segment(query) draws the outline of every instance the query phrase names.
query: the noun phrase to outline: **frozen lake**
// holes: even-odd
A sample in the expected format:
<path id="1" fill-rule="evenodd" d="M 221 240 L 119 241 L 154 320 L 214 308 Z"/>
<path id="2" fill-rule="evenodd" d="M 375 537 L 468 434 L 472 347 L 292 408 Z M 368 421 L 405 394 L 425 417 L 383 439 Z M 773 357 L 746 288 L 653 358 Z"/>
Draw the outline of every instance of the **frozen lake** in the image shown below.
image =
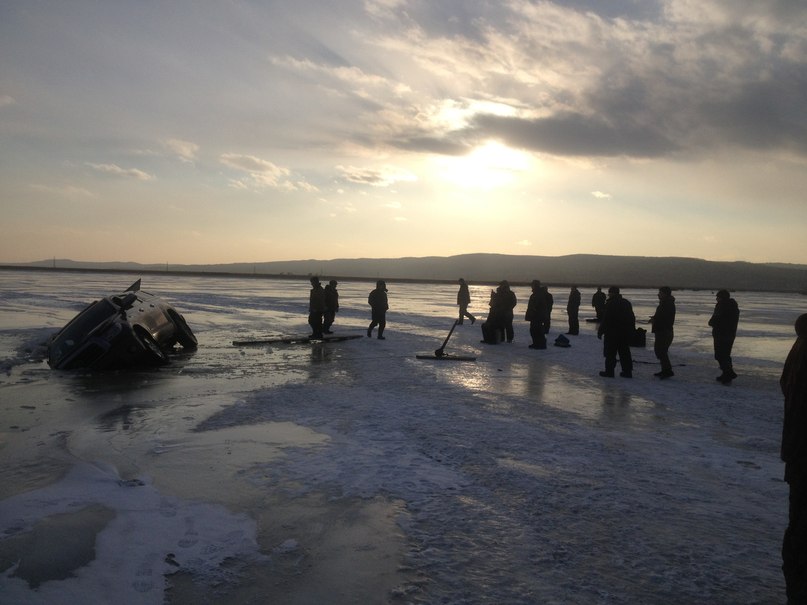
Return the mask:
<path id="1" fill-rule="evenodd" d="M 787 489 L 778 455 L 783 402 L 776 383 L 794 336 L 793 321 L 807 309 L 805 296 L 738 292 L 740 328 L 733 356 L 738 378 L 730 387 L 717 383 L 708 321 L 714 305 L 714 292 L 677 291 L 676 336 L 670 351 L 676 377 L 659 382 L 650 333 L 646 349 L 634 349 L 634 379 L 601 379 L 602 349 L 593 324 L 583 321 L 570 349 L 529 350 L 528 324 L 522 321 L 529 289 L 518 287 L 514 344 L 481 345 L 479 324 L 458 326 L 446 351 L 478 356 L 473 363 L 420 361 L 414 355 L 433 352 L 443 341 L 455 316 L 456 285 L 390 284 L 387 340 L 362 338 L 341 343 L 234 347 L 233 339 L 307 333 L 308 282 L 243 278 L 144 276 L 143 288 L 170 301 L 183 313 L 200 341 L 197 352 L 173 356 L 171 365 L 159 369 L 96 374 L 52 372 L 44 361 L 44 341 L 93 299 L 125 289 L 138 275 L 0 271 L 0 603 L 406 603 L 497 604 L 784 603 L 779 550 L 787 515 Z M 368 282 L 342 282 L 335 334 L 363 334 L 369 322 Z M 623 290 L 640 320 L 654 313 L 656 290 Z M 566 329 L 566 289 L 549 287 L 556 299 L 549 342 Z M 485 318 L 489 288 L 472 286 L 471 312 Z M 592 316 L 590 288 L 582 288 L 581 319 Z"/>

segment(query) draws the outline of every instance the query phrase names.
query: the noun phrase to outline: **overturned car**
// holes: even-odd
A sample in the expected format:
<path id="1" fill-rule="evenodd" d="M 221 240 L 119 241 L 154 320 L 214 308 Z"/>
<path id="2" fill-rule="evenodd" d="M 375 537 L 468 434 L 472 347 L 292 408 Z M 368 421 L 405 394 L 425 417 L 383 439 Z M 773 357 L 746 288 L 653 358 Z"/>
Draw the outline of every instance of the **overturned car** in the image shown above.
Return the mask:
<path id="1" fill-rule="evenodd" d="M 106 297 L 92 303 L 61 329 L 48 343 L 48 364 L 55 369 L 115 369 L 132 366 L 153 366 L 168 363 L 167 353 L 178 343 L 185 349 L 196 349 L 197 339 L 180 313 L 170 305 L 151 294 L 140 290 L 141 280 L 137 281 L 120 294 Z"/>

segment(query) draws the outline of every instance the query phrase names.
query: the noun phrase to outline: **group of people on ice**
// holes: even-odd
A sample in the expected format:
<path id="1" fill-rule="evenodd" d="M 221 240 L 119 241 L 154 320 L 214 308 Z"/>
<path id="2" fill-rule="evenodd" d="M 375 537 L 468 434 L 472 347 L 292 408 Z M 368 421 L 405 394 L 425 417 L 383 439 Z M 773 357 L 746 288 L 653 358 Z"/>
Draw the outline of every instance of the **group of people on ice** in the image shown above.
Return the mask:
<path id="1" fill-rule="evenodd" d="M 331 329 L 336 314 L 339 310 L 339 293 L 337 289 L 338 281 L 331 279 L 324 289 L 318 277 L 310 277 L 311 289 L 309 296 L 309 307 L 308 322 L 312 330 L 311 339 L 318 340 L 324 338 L 324 335 L 333 333 Z M 371 337 L 374 329 L 378 326 L 377 339 L 385 340 L 383 333 L 386 326 L 386 312 L 389 308 L 388 304 L 386 283 L 382 280 L 378 280 L 375 289 L 368 295 L 368 303 L 371 308 L 371 322 L 367 331 L 367 336 Z"/>
<path id="2" fill-rule="evenodd" d="M 633 374 L 633 361 L 630 347 L 636 343 L 637 333 L 635 314 L 631 303 L 622 296 L 618 287 L 612 285 L 606 295 L 599 286 L 590 300 L 596 316 L 598 338 L 602 339 L 605 369 L 599 373 L 604 377 L 614 377 L 618 360 L 620 366 L 620 377 L 630 378 Z M 737 376 L 733 368 L 731 354 L 739 319 L 739 307 L 726 289 L 716 293 L 716 304 L 708 325 L 712 327 L 715 357 L 722 373 L 716 379 L 724 384 L 729 384 Z M 506 279 L 490 292 L 488 317 L 481 325 L 483 343 L 496 344 L 505 341 L 512 344 L 514 338 L 513 321 L 518 300 Z M 654 376 L 664 380 L 674 375 L 668 351 L 674 338 L 675 299 L 670 288 L 663 285 L 658 292 L 659 303 L 654 314 L 650 319 L 651 329 L 655 336 L 654 352 L 662 367 Z M 310 277 L 311 289 L 309 303 L 309 323 L 312 329 L 311 338 L 319 339 L 332 332 L 330 328 L 339 309 L 339 297 L 336 280 L 332 280 L 323 288 L 318 277 Z M 546 336 L 550 330 L 554 297 L 539 280 L 533 280 L 524 318 L 529 323 L 530 349 L 547 349 Z M 385 339 L 386 313 L 389 309 L 386 282 L 379 279 L 367 298 L 371 311 L 371 320 L 366 334 L 370 338 L 377 327 L 377 339 Z M 566 307 L 568 319 L 568 332 L 557 337 L 555 346 L 570 347 L 567 335 L 579 335 L 579 311 L 582 295 L 574 284 L 570 289 Z M 457 295 L 458 316 L 457 324 L 461 326 L 466 318 L 473 324 L 477 318 L 468 311 L 471 299 L 468 283 L 460 277 Z"/>
<path id="3" fill-rule="evenodd" d="M 613 377 L 619 360 L 621 377 L 630 378 L 633 374 L 633 361 L 630 347 L 636 345 L 643 336 L 643 331 L 637 331 L 635 314 L 631 303 L 622 296 L 619 287 L 611 286 L 606 295 L 599 286 L 590 300 L 596 316 L 598 338 L 602 339 L 605 369 L 599 373 L 603 377 Z M 739 318 L 739 307 L 726 289 L 716 293 L 716 305 L 708 324 L 712 327 L 715 357 L 722 373 L 715 379 L 727 385 L 737 376 L 732 365 L 731 352 L 736 335 Z M 650 318 L 651 332 L 655 335 L 654 352 L 661 365 L 661 370 L 653 375 L 663 380 L 674 376 L 668 350 L 673 340 L 676 309 L 671 287 L 663 286 L 658 291 L 659 302 L 654 315 Z M 507 281 L 502 281 L 495 291 L 491 291 L 490 312 L 486 321 L 482 325 L 483 343 L 513 342 L 513 321 L 516 298 Z M 540 280 L 533 280 L 524 320 L 529 322 L 532 349 L 546 349 L 554 298 Z M 571 286 L 566 308 L 569 326 L 566 335 L 579 335 L 579 310 L 582 295 L 576 286 Z M 555 346 L 569 346 L 569 340 L 561 334 L 555 342 Z M 468 287 L 464 280 L 460 280 L 461 292 Z"/>
<path id="4" fill-rule="evenodd" d="M 339 294 L 337 290 L 338 281 L 332 280 L 323 288 L 318 277 L 310 277 L 311 289 L 309 299 L 309 311 L 308 322 L 312 329 L 311 338 L 320 339 L 326 334 L 332 334 L 331 327 L 335 319 L 335 316 L 339 309 Z"/>
<path id="5" fill-rule="evenodd" d="M 786 463 L 785 480 L 789 486 L 789 521 L 783 540 L 782 555 L 788 603 L 807 603 L 807 313 L 796 320 L 797 338 L 786 361 L 780 383 L 785 399 L 785 409 L 781 451 L 781 458 Z M 603 341 L 605 369 L 598 374 L 604 377 L 614 377 L 618 360 L 620 364 L 620 376 L 630 378 L 633 372 L 631 347 L 637 334 L 636 320 L 632 305 L 621 293 L 619 287 L 611 286 L 606 294 L 598 287 L 591 302 L 596 314 L 597 334 Z M 716 292 L 716 304 L 708 323 L 712 330 L 714 354 L 721 371 L 718 381 L 728 385 L 737 376 L 732 366 L 731 354 L 739 319 L 739 307 L 728 291 L 723 289 Z M 483 342 L 493 344 L 514 341 L 513 321 L 517 298 L 507 281 L 502 281 L 490 296 L 488 316 L 482 324 Z M 673 340 L 676 308 L 671 288 L 664 286 L 658 289 L 658 306 L 650 319 L 651 329 L 655 336 L 654 352 L 662 368 L 654 375 L 663 380 L 674 375 L 668 351 Z M 317 277 L 312 277 L 308 320 L 313 330 L 312 339 L 329 333 L 340 304 L 335 279 L 323 288 Z M 533 280 L 525 317 L 529 324 L 532 349 L 546 349 L 546 336 L 550 329 L 553 296 L 539 280 Z M 371 309 L 371 322 L 366 331 L 369 338 L 378 327 L 377 338 L 383 339 L 388 303 L 386 283 L 380 279 L 367 299 Z M 566 335 L 579 334 L 579 311 L 581 295 L 576 286 L 571 286 L 567 305 L 569 328 Z M 474 324 L 477 318 L 468 311 L 471 299 L 467 282 L 460 278 L 457 299 L 459 314 L 456 324 L 462 324 L 467 317 Z M 569 346 L 564 334 L 554 344 L 561 346 Z"/>

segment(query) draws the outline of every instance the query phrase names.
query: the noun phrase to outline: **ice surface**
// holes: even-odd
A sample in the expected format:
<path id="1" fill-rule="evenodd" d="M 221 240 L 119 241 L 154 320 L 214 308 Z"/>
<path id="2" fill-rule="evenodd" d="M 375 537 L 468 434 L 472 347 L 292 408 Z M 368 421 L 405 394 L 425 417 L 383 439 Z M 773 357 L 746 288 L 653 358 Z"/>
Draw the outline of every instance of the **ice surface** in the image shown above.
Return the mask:
<path id="1" fill-rule="evenodd" d="M 235 338 L 306 334 L 308 282 L 257 279 L 145 276 L 143 288 L 170 300 L 186 317 L 200 341 L 198 352 L 177 356 L 161 370 L 100 374 L 51 372 L 42 361 L 44 340 L 91 300 L 132 282 L 115 275 L 0 272 L 0 343 L 4 372 L 0 378 L 0 564 L 0 602 L 349 603 L 782 603 L 779 547 L 786 520 L 787 493 L 778 456 L 782 404 L 776 380 L 793 339 L 793 321 L 807 307 L 804 296 L 736 292 L 742 315 L 734 359 L 739 378 L 730 386 L 719 385 L 707 321 L 714 304 L 713 292 L 676 291 L 678 314 L 671 355 L 676 377 L 657 381 L 650 333 L 647 349 L 634 349 L 635 379 L 601 379 L 602 347 L 592 323 L 583 322 L 569 349 L 528 350 L 528 325 L 520 320 L 529 292 L 519 287 L 515 343 L 483 346 L 478 324 L 457 326 L 446 352 L 477 355 L 477 363 L 421 361 L 414 357 L 440 346 L 454 319 L 455 286 L 389 283 L 388 338 L 302 346 L 232 347 Z M 35 588 L 21 571 L 25 556 L 46 560 L 32 537 L 62 532 L 76 526 L 81 539 L 54 550 L 69 574 L 42 573 Z M 335 326 L 336 334 L 363 333 L 370 318 L 366 298 L 373 284 L 340 281 L 341 307 Z M 640 320 L 654 313 L 655 290 L 626 290 Z M 565 289 L 551 288 L 556 300 L 550 342 L 565 329 Z M 485 318 L 489 288 L 473 286 L 471 312 Z M 590 315 L 590 290 L 583 288 L 582 319 Z"/>

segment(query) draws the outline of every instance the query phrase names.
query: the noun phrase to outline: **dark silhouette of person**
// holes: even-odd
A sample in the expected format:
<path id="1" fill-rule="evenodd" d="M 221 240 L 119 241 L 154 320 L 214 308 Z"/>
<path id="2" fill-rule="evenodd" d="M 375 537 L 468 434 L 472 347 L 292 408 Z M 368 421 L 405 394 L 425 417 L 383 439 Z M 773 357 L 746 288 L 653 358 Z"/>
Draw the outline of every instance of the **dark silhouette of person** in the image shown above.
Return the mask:
<path id="1" fill-rule="evenodd" d="M 517 299 L 515 294 L 511 289 L 508 281 L 504 280 L 499 287 L 499 302 L 501 305 L 501 311 L 502 321 L 505 332 L 505 336 L 508 343 L 512 343 L 514 339 L 514 329 L 513 325 L 514 317 L 514 309 L 517 304 Z"/>
<path id="2" fill-rule="evenodd" d="M 545 326 L 547 314 L 545 290 L 541 285 L 540 280 L 533 280 L 531 285 L 532 293 L 528 301 L 527 308 L 525 315 L 525 320 L 529 322 L 529 329 L 532 342 L 528 347 L 532 349 L 546 349 L 546 330 Z"/>
<path id="3" fill-rule="evenodd" d="M 659 289 L 658 296 L 659 302 L 654 315 L 650 318 L 651 330 L 655 335 L 654 352 L 661 365 L 661 370 L 653 375 L 663 379 L 674 376 L 669 356 L 669 349 L 674 337 L 674 332 L 673 328 L 676 314 L 675 298 L 672 294 L 671 288 L 664 286 Z"/>
<path id="4" fill-rule="evenodd" d="M 592 306 L 595 310 L 596 316 L 596 321 L 602 321 L 602 319 L 607 299 L 606 294 L 602 292 L 602 288 L 598 286 L 595 293 L 593 294 L 591 302 Z"/>
<path id="5" fill-rule="evenodd" d="M 609 289 L 606 303 L 598 330 L 598 338 L 604 338 L 604 344 L 603 351 L 605 359 L 605 370 L 598 373 L 604 377 L 613 377 L 618 355 L 621 368 L 620 376 L 631 379 L 633 366 L 630 348 L 630 342 L 635 332 L 635 317 L 631 303 L 621 295 L 618 287 L 612 285 Z"/>
<path id="6" fill-rule="evenodd" d="M 497 288 L 497 290 L 491 290 L 488 316 L 481 326 L 483 338 L 482 342 L 488 344 L 498 344 L 504 337 L 504 327 L 501 288 Z"/>
<path id="7" fill-rule="evenodd" d="M 802 314 L 796 319 L 795 326 L 797 337 L 786 359 L 780 381 L 781 390 L 784 396 L 784 417 L 781 448 L 781 458 L 785 464 L 784 480 L 789 484 L 789 506 L 788 525 L 784 534 L 782 549 L 783 572 L 785 579 L 788 604 L 807 604 L 807 314 Z"/>
<path id="8" fill-rule="evenodd" d="M 323 316 L 326 310 L 325 293 L 318 278 L 314 276 L 310 278 L 312 288 L 310 292 L 309 303 L 309 311 L 308 322 L 312 329 L 312 334 L 309 338 L 318 339 L 323 338 Z"/>
<path id="9" fill-rule="evenodd" d="M 337 289 L 338 282 L 335 280 L 331 280 L 324 288 L 325 298 L 325 309 L 323 323 L 323 332 L 326 334 L 332 334 L 331 327 L 333 324 L 335 319 L 335 315 L 339 310 L 339 293 Z"/>
<path id="10" fill-rule="evenodd" d="M 457 295 L 457 304 L 459 307 L 459 315 L 457 323 L 462 326 L 464 317 L 466 317 L 470 319 L 472 326 L 475 321 L 475 316 L 468 312 L 467 308 L 470 303 L 471 299 L 468 285 L 464 279 L 460 278 L 458 281 L 459 285 L 459 289 Z"/>
<path id="11" fill-rule="evenodd" d="M 375 289 L 371 291 L 368 297 L 368 302 L 371 307 L 371 320 L 367 332 L 367 337 L 372 337 L 372 332 L 375 327 L 378 326 L 377 338 L 382 340 L 386 339 L 383 335 L 386 325 L 386 312 L 388 309 L 388 301 L 386 283 L 382 280 L 378 280 Z"/>
<path id="12" fill-rule="evenodd" d="M 579 335 L 579 309 L 581 302 L 581 294 L 575 285 L 571 286 L 566 308 L 568 317 L 568 322 L 569 328 L 567 334 L 570 335 Z"/>
<path id="13" fill-rule="evenodd" d="M 737 302 L 732 298 L 728 290 L 722 289 L 716 293 L 716 303 L 713 314 L 709 320 L 708 325 L 712 327 L 714 350 L 714 356 L 721 370 L 721 374 L 715 379 L 724 384 L 730 384 L 737 375 L 733 369 L 731 354 L 736 335 L 740 312 Z"/>
<path id="14" fill-rule="evenodd" d="M 545 334 L 548 334 L 550 330 L 551 320 L 551 315 L 554 303 L 554 299 L 553 295 L 549 292 L 548 287 L 544 286 L 542 288 L 544 292 L 546 311 L 545 324 L 544 328 L 545 330 Z"/>

